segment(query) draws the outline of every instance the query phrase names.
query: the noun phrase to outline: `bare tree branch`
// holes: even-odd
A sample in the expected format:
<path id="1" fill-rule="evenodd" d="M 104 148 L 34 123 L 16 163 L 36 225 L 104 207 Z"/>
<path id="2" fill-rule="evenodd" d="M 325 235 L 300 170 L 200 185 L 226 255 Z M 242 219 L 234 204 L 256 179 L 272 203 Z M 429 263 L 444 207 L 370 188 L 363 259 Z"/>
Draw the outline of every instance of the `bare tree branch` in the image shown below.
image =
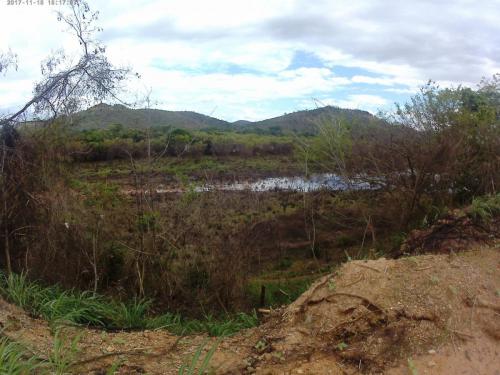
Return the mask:
<path id="1" fill-rule="evenodd" d="M 30 111 L 40 118 L 55 117 L 62 115 L 69 115 L 85 107 L 102 101 L 109 98 L 124 104 L 118 97 L 118 91 L 122 88 L 121 83 L 130 75 L 130 68 L 115 68 L 105 55 L 106 48 L 95 39 L 96 33 L 102 29 L 94 25 L 98 18 L 98 12 L 92 12 L 86 2 L 82 0 L 76 0 L 71 3 L 71 10 L 68 14 L 58 13 L 58 20 L 65 23 L 76 37 L 82 49 L 76 64 L 71 64 L 68 57 L 61 51 L 55 53 L 42 63 L 41 70 L 43 76 L 42 80 L 35 85 L 32 98 L 16 112 L 0 120 L 0 126 L 19 122 L 19 118 Z M 14 54 L 0 55 L 0 72 L 13 63 Z"/>

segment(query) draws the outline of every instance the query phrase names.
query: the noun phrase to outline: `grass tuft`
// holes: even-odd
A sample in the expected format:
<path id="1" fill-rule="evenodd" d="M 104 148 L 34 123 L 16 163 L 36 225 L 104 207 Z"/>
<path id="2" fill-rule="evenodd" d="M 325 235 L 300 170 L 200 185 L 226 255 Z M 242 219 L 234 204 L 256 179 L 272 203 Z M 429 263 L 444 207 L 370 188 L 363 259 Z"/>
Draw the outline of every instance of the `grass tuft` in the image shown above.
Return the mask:
<path id="1" fill-rule="evenodd" d="M 26 375 L 34 373 L 39 366 L 39 364 L 35 357 L 28 355 L 24 347 L 17 343 L 9 341 L 5 338 L 0 338 L 0 374 L 7 374 Z"/>
<path id="2" fill-rule="evenodd" d="M 493 217 L 500 214 L 500 193 L 494 195 L 488 195 L 474 198 L 468 212 L 469 214 L 474 220 L 486 222 L 490 222 Z"/>
<path id="3" fill-rule="evenodd" d="M 220 340 L 214 343 L 208 351 L 203 357 L 202 354 L 203 351 L 208 342 L 208 338 L 199 346 L 193 355 L 190 362 L 181 366 L 178 373 L 180 375 L 192 375 L 196 374 L 201 375 L 207 373 L 209 369 L 209 365 L 212 358 L 220 343 Z"/>
<path id="4" fill-rule="evenodd" d="M 207 333 L 211 336 L 225 336 L 233 334 L 243 329 L 254 327 L 259 323 L 255 311 L 251 314 L 241 313 L 221 319 L 208 315 L 202 320 L 194 319 L 188 320 L 182 319 L 179 314 L 168 313 L 154 317 L 150 312 L 153 301 L 149 299 L 136 299 L 126 302 L 119 302 L 95 293 L 86 291 L 64 290 L 57 286 L 44 287 L 35 282 L 29 281 L 25 274 L 13 274 L 7 275 L 0 274 L 0 294 L 7 300 L 21 307 L 34 316 L 46 319 L 52 327 L 56 329 L 63 324 L 83 325 L 108 329 L 167 329 L 175 334 Z"/>

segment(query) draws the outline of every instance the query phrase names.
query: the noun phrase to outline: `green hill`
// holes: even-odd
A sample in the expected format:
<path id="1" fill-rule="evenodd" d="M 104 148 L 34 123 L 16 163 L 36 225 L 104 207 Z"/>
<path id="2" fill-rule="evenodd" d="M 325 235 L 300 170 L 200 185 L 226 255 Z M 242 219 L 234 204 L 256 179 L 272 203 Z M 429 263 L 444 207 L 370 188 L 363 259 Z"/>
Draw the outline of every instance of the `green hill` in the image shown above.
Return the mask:
<path id="1" fill-rule="evenodd" d="M 264 120 L 255 122 L 240 120 L 232 123 L 194 112 L 188 111 L 173 111 L 154 109 L 133 109 L 120 105 L 99 104 L 75 115 L 74 122 L 77 128 L 84 129 L 104 128 L 112 124 L 119 124 L 129 128 L 139 128 L 169 126 L 173 128 L 192 130 L 208 129 L 225 130 L 233 130 L 238 132 L 251 133 L 281 134 L 291 132 L 303 134 L 317 134 L 317 124 L 325 121 L 334 121 L 341 120 L 351 125 L 353 130 L 355 129 L 362 132 L 374 130 L 383 125 L 384 121 L 366 111 L 345 109 L 328 106 L 311 110 L 303 110 Z"/>
<path id="2" fill-rule="evenodd" d="M 323 107 L 311 110 L 303 110 L 256 122 L 247 123 L 239 125 L 240 130 L 249 132 L 258 131 L 283 132 L 289 131 L 306 134 L 315 134 L 317 131 L 317 125 L 325 121 L 344 121 L 356 128 L 372 128 L 386 123 L 384 121 L 366 111 L 346 109 L 329 106 Z"/>
<path id="3" fill-rule="evenodd" d="M 173 111 L 154 109 L 133 109 L 120 105 L 114 105 L 100 104 L 78 113 L 75 117 L 74 122 L 78 128 L 85 129 L 103 128 L 113 124 L 120 124 L 125 127 L 134 128 L 141 128 L 163 126 L 192 130 L 197 130 L 207 128 L 219 128 L 224 129 L 231 126 L 228 122 L 194 112 L 188 111 Z"/>

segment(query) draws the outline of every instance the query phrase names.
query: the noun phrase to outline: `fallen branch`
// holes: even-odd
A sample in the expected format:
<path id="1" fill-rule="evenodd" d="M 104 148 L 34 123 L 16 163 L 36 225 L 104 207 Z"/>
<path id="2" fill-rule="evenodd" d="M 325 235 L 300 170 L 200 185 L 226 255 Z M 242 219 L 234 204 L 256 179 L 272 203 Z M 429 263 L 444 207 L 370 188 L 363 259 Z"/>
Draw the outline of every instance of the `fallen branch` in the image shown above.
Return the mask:
<path id="1" fill-rule="evenodd" d="M 345 296 L 360 299 L 362 300 L 370 306 L 374 307 L 385 315 L 387 315 L 387 312 L 381 307 L 377 304 L 373 302 L 369 299 L 363 296 L 351 293 L 341 292 L 337 292 L 331 294 L 324 298 L 322 298 L 318 300 L 311 300 L 307 302 L 308 305 L 320 303 L 324 301 L 331 302 L 330 300 L 332 297 L 339 296 Z"/>
<path id="2" fill-rule="evenodd" d="M 451 329 L 450 328 L 450 332 L 455 334 L 455 335 L 471 339 L 475 339 L 473 338 L 477 337 L 471 334 L 466 333 L 459 331 Z"/>
<path id="3" fill-rule="evenodd" d="M 84 365 L 90 363 L 99 361 L 106 358 L 123 355 L 143 355 L 151 357 L 158 357 L 164 355 L 170 351 L 174 350 L 178 344 L 185 336 L 179 336 L 175 342 L 168 348 L 160 351 L 156 353 L 147 353 L 153 348 L 137 348 L 129 350 L 108 353 L 89 358 L 79 361 L 72 363 L 69 367 L 74 367 Z"/>

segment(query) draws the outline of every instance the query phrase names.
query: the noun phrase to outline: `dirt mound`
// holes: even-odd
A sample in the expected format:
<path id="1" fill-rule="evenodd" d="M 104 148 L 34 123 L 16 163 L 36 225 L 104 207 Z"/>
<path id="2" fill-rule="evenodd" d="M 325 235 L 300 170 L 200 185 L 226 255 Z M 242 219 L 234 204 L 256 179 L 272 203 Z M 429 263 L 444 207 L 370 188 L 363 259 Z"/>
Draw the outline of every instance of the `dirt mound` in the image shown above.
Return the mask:
<path id="1" fill-rule="evenodd" d="M 490 243 L 500 232 L 500 218 L 495 218 L 491 223 L 482 223 L 471 218 L 465 212 L 457 210 L 453 212 L 446 217 L 441 219 L 429 228 L 420 230 L 415 230 L 411 232 L 403 244 L 399 253 L 394 255 L 405 255 L 424 253 L 445 253 L 462 251 L 475 246 L 484 245 Z"/>
<path id="2" fill-rule="evenodd" d="M 483 249 L 456 255 L 430 255 L 392 260 L 356 261 L 345 264 L 335 274 L 324 277 L 316 283 L 296 301 L 282 311 L 277 311 L 261 329 L 263 333 L 254 348 L 254 354 L 247 359 L 247 368 L 232 369 L 232 373 L 251 372 L 275 374 L 286 373 L 323 374 L 327 373 L 382 372 L 389 368 L 402 365 L 407 368 L 414 365 L 411 359 L 430 352 L 434 353 L 449 345 L 460 345 L 478 339 L 496 360 L 500 335 L 499 304 L 500 272 L 500 255 L 497 249 Z"/>
<path id="3" fill-rule="evenodd" d="M 355 261 L 344 264 L 338 271 L 319 280 L 295 302 L 284 308 L 272 312 L 260 327 L 242 332 L 221 342 L 211 364 L 216 374 L 343 374 L 368 373 L 413 374 L 415 369 L 420 374 L 498 374 L 500 329 L 500 247 L 496 245 L 456 254 L 425 255 L 391 260 Z M 177 374 L 180 365 L 189 360 L 206 337 L 200 336 L 177 337 L 164 330 L 136 332 L 105 332 L 77 327 L 67 328 L 66 334 L 70 337 L 79 336 L 77 357 L 70 373 L 105 374 L 112 364 L 120 363 L 119 374 Z M 3 335 L 20 342 L 42 358 L 49 356 L 54 343 L 53 333 L 46 322 L 31 318 L 14 306 L 0 302 L 0 323 Z"/>

